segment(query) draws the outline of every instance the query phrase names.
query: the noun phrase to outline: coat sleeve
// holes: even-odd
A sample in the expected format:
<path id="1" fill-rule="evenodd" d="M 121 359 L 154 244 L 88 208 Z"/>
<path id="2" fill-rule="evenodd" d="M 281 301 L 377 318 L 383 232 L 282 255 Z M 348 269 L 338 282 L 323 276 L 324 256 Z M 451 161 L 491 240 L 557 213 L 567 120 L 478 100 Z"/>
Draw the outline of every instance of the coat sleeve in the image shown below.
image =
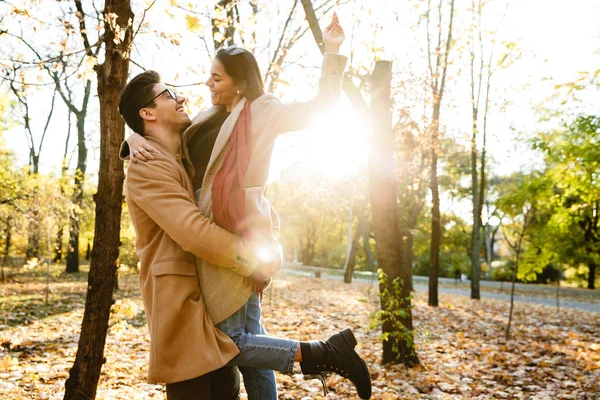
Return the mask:
<path id="1" fill-rule="evenodd" d="M 254 254 L 249 243 L 220 227 L 202 214 L 188 193 L 182 185 L 180 173 L 174 162 L 160 153 L 152 160 L 142 164 L 130 164 L 127 179 L 127 187 L 129 200 L 134 202 L 161 228 L 176 242 L 185 250 L 190 252 L 212 264 L 232 269 L 237 273 L 244 276 L 250 276 L 258 264 L 258 259 Z"/>
<path id="2" fill-rule="evenodd" d="M 127 160 L 129 160 L 130 154 L 130 149 L 127 141 L 125 140 L 124 139 L 120 146 L 119 154 L 119 158 L 124 161 Z"/>
<path id="3" fill-rule="evenodd" d="M 265 96 L 265 102 L 264 107 L 265 115 L 269 120 L 270 127 L 275 136 L 281 133 L 306 129 L 310 122 L 310 116 L 321 113 L 339 102 L 342 80 L 347 58 L 338 54 L 330 53 L 325 53 L 324 55 L 319 84 L 319 90 L 316 98 L 310 101 L 285 104 L 280 102 L 275 96 Z"/>

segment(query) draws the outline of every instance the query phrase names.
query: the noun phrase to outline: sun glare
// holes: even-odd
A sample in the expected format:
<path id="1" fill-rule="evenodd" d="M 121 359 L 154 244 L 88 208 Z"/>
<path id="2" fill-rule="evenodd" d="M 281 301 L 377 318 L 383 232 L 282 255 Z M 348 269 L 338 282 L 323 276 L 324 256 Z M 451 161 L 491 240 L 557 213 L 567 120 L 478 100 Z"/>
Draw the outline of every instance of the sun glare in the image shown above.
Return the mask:
<path id="1" fill-rule="evenodd" d="M 310 129 L 283 135 L 278 139 L 275 148 L 268 181 L 273 182 L 279 179 L 283 170 L 290 168 L 297 168 L 307 175 L 317 175 L 329 180 L 343 179 L 356 173 L 361 166 L 366 164 L 368 155 L 367 140 L 367 130 L 365 125 L 351 108 L 349 104 L 343 104 L 316 120 Z"/>

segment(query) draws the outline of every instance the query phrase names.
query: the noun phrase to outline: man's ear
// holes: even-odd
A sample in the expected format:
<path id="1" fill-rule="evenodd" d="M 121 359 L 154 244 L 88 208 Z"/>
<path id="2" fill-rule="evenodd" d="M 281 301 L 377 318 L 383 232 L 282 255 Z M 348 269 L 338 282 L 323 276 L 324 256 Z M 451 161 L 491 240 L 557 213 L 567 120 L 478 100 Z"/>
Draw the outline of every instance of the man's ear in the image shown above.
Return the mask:
<path id="1" fill-rule="evenodd" d="M 143 120 L 152 121 L 156 120 L 156 116 L 154 114 L 151 109 L 147 108 L 142 108 L 141 110 L 140 108 L 139 114 L 140 116 Z"/>

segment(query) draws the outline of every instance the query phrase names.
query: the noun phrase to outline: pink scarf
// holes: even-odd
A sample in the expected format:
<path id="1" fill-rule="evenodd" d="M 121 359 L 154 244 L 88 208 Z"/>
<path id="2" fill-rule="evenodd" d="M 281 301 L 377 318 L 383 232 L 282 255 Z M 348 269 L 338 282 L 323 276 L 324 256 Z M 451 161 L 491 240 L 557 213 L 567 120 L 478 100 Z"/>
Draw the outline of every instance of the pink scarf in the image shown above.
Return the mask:
<path id="1" fill-rule="evenodd" d="M 223 163 L 214 180 L 212 187 L 212 203 L 213 219 L 216 224 L 233 233 L 245 235 L 246 231 L 245 223 L 246 212 L 244 179 L 251 156 L 251 125 L 250 104 L 247 100 L 230 136 L 230 143 L 225 155 Z"/>

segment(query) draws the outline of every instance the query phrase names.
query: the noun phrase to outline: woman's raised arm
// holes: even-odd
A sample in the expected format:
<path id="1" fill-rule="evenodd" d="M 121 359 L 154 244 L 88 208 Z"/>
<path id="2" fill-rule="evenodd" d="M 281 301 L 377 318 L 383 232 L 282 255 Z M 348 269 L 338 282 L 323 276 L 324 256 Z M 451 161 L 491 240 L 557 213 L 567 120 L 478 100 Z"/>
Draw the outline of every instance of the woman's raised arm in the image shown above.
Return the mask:
<path id="1" fill-rule="evenodd" d="M 310 101 L 283 104 L 274 96 L 268 95 L 263 98 L 263 109 L 269 116 L 272 132 L 276 135 L 281 133 L 306 129 L 309 125 L 311 120 L 310 116 L 322 113 L 339 102 L 344 71 L 347 58 L 338 54 L 340 47 L 344 40 L 344 31 L 335 12 L 334 13 L 331 22 L 323 31 L 324 50 L 323 61 L 319 83 L 319 91 L 316 97 Z"/>

